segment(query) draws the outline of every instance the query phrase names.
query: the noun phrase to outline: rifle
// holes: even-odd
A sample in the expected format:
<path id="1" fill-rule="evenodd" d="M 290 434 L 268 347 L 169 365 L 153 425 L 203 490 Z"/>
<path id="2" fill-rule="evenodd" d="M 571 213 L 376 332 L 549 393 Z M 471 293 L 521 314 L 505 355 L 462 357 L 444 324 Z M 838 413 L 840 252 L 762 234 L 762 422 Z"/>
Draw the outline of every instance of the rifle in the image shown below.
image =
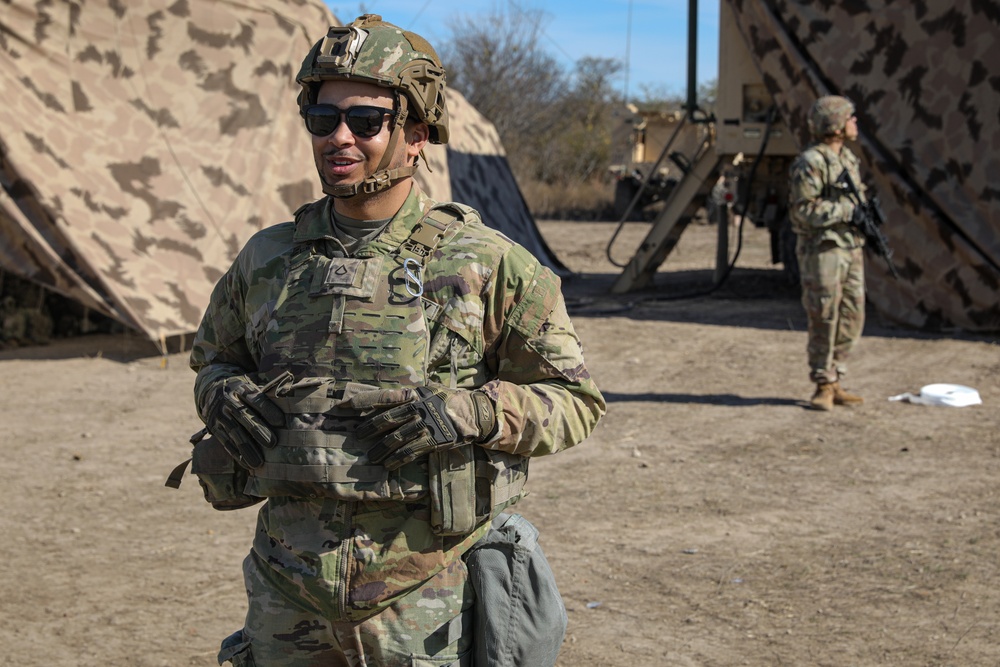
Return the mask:
<path id="1" fill-rule="evenodd" d="M 898 280 L 900 277 L 892 260 L 892 250 L 888 247 L 888 242 L 881 228 L 886 220 L 877 195 L 873 196 L 865 202 L 862 197 L 856 185 L 847 170 L 845 169 L 838 180 L 843 182 L 856 204 L 855 212 L 852 218 L 852 224 L 860 230 L 868 245 L 876 255 L 884 258 L 893 278 Z"/>

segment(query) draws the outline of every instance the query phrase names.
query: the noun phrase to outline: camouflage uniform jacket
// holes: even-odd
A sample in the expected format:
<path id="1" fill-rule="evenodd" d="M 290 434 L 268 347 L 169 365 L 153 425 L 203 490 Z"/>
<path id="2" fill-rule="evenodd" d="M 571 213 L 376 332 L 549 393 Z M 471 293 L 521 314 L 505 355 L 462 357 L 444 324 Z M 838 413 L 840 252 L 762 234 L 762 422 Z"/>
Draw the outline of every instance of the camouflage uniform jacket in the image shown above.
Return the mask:
<path id="1" fill-rule="evenodd" d="M 262 383 L 288 371 L 298 380 L 316 378 L 381 386 L 408 386 L 428 382 L 484 391 L 494 402 L 501 427 L 481 452 L 526 457 L 547 454 L 575 445 L 587 437 L 605 410 L 605 402 L 584 365 L 581 344 L 568 317 L 557 277 L 524 249 L 482 223 L 473 209 L 453 205 L 442 223 L 440 208 L 415 187 L 379 237 L 356 248 L 350 257 L 336 239 L 331 222 L 332 204 L 329 197 L 299 209 L 295 221 L 265 228 L 251 238 L 215 288 L 192 348 L 196 405 L 203 418 L 214 387 L 230 375 L 245 374 Z M 329 497 L 313 498 L 313 490 L 270 493 L 261 508 L 247 572 L 258 572 L 287 600 L 301 600 L 324 618 L 357 621 L 371 616 L 454 564 L 489 528 L 489 521 L 442 535 L 434 532 L 434 488 L 411 496 L 405 482 L 429 478 L 432 457 L 424 457 L 397 470 L 399 483 L 371 498 L 363 480 L 346 488 L 338 483 Z M 336 427 L 337 414 L 323 412 L 286 424 L 287 428 Z M 390 363 L 397 346 L 410 349 L 412 365 Z M 432 240 L 422 234 L 428 227 L 426 218 L 440 223 Z M 300 471 L 288 465 L 289 480 L 311 469 L 307 460 Z M 368 283 L 368 266 L 378 266 L 378 280 Z M 349 276 L 354 266 L 360 286 Z M 418 254 L 412 245 L 418 240 L 423 244 Z"/>
<path id="2" fill-rule="evenodd" d="M 816 143 L 809 147 L 795 159 L 790 169 L 789 213 L 793 228 L 801 242 L 810 247 L 818 247 L 823 241 L 833 241 L 838 247 L 851 248 L 863 245 L 864 238 L 851 223 L 854 205 L 846 191 L 835 184 L 845 169 L 862 191 L 858 158 L 846 146 L 842 148 L 839 155 L 824 143 Z"/>
<path id="3" fill-rule="evenodd" d="M 457 387 L 483 389 L 496 405 L 500 429 L 486 447 L 531 457 L 555 452 L 585 440 L 605 410 L 605 402 L 584 365 L 581 345 L 567 314 L 558 278 L 525 249 L 482 223 L 475 212 L 466 208 L 466 221 L 450 226 L 425 263 L 423 278 L 425 311 L 440 313 L 429 326 L 431 353 L 442 328 L 462 339 L 464 350 L 452 380 Z M 255 233 L 216 286 L 193 345 L 189 364 L 198 374 L 195 385 L 196 404 L 202 417 L 213 386 L 229 376 L 247 374 L 262 383 L 289 369 L 295 377 L 335 377 L 336 359 L 316 355 L 307 363 L 285 359 L 264 345 L 271 311 L 282 297 L 290 262 L 303 243 L 340 248 L 331 225 L 331 200 L 326 198 L 297 211 L 296 221 L 276 225 Z M 355 251 L 354 256 L 391 255 L 407 241 L 414 226 L 435 203 L 415 187 L 380 237 Z"/>

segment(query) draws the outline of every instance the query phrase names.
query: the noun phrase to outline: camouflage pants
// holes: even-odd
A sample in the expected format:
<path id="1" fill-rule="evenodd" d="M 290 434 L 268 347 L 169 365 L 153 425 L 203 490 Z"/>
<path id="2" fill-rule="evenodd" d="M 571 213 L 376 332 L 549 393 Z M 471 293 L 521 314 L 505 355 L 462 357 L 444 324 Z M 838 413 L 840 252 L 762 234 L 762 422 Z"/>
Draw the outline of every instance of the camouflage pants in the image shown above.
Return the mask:
<path id="1" fill-rule="evenodd" d="M 816 383 L 835 382 L 847 372 L 846 362 L 852 349 L 861 336 L 865 314 L 865 290 L 863 256 L 863 248 L 842 249 L 831 242 L 825 242 L 817 248 L 810 248 L 799 242 L 797 253 L 801 272 L 802 302 L 807 315 L 808 327 L 807 354 L 811 380 Z"/>
<path id="2" fill-rule="evenodd" d="M 474 598 L 464 562 L 459 558 L 424 584 L 400 598 L 379 613 L 362 621 L 330 621 L 297 600 L 291 600 L 269 581 L 268 566 L 251 553 L 244 561 L 244 574 L 249 602 L 249 608 L 244 628 L 225 639 L 219 654 L 219 664 L 229 661 L 236 667 L 472 667 L 472 631 Z"/>

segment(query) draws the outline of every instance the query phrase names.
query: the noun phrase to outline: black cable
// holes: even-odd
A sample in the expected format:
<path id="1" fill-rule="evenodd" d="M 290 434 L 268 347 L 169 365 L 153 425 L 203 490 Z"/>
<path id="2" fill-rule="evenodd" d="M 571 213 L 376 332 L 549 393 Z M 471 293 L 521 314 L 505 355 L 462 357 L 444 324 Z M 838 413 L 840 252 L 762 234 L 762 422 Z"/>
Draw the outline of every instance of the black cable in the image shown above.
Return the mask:
<path id="1" fill-rule="evenodd" d="M 740 221 L 737 248 L 732 260 L 728 264 L 722 276 L 710 287 L 706 289 L 687 293 L 661 296 L 652 296 L 641 299 L 640 302 L 677 300 L 706 296 L 714 292 L 724 284 L 730 275 L 741 252 L 743 241 L 743 229 L 746 219 L 746 214 L 749 207 L 749 200 L 757 168 L 763 158 L 769 139 L 770 134 L 777 111 L 776 107 L 772 105 L 768 111 L 766 127 L 760 148 L 750 170 L 744 191 L 742 211 L 740 215 Z M 726 224 L 721 219 L 717 224 Z"/>
<path id="2" fill-rule="evenodd" d="M 627 264 L 620 264 L 612 258 L 611 250 L 617 237 L 640 200 L 650 181 L 667 155 L 680 131 L 693 115 L 687 110 L 651 168 L 641 183 L 639 188 L 630 201 L 606 247 L 606 257 L 611 264 L 618 268 L 625 268 Z"/>

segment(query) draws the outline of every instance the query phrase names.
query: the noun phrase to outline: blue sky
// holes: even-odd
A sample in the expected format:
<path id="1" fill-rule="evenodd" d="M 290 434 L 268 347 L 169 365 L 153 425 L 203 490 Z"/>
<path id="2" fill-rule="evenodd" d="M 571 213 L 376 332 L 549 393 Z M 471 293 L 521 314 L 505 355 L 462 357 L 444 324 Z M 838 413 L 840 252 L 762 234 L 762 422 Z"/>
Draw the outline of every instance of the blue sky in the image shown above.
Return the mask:
<path id="1" fill-rule="evenodd" d="M 659 93 L 685 94 L 687 86 L 687 30 L 688 0 L 645 1 L 641 0 L 390 0 L 347 1 L 326 0 L 327 4 L 341 22 L 350 22 L 362 11 L 381 14 L 385 20 L 422 35 L 437 47 L 450 36 L 449 23 L 454 15 L 472 16 L 488 14 L 497 7 L 541 10 L 545 12 L 543 49 L 570 71 L 576 59 L 588 56 L 614 58 L 628 65 L 628 79 L 623 74 L 616 86 L 631 99 L 641 97 L 644 87 Z M 698 0 L 697 78 L 700 83 L 717 78 L 718 58 L 719 0 Z"/>

